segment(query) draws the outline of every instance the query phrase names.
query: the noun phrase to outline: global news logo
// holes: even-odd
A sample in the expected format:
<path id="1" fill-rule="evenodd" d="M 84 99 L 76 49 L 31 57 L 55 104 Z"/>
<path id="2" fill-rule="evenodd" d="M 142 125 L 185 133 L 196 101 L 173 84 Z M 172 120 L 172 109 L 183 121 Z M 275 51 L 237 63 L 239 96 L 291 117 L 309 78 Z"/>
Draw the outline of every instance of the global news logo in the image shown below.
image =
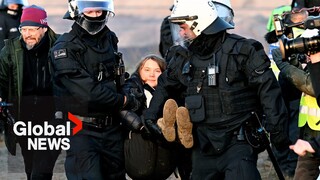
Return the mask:
<path id="1" fill-rule="evenodd" d="M 28 136 L 27 141 L 27 146 L 28 150 L 68 150 L 70 147 L 70 142 L 69 137 L 78 133 L 82 128 L 82 121 L 75 116 L 69 112 L 68 115 L 69 122 L 67 120 L 65 124 L 53 125 L 46 121 L 42 124 L 33 125 L 31 121 L 27 122 L 19 121 L 14 124 L 13 129 L 16 136 Z M 76 125 L 72 128 L 71 127 L 71 121 Z"/>

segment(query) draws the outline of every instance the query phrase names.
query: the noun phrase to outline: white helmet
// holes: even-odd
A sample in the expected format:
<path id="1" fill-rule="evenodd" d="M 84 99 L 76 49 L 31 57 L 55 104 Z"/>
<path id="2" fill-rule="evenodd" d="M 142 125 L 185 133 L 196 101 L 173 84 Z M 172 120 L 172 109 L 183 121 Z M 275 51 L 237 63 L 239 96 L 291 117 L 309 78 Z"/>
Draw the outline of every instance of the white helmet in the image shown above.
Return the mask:
<path id="1" fill-rule="evenodd" d="M 218 16 L 222 19 L 224 20 L 233 26 L 234 26 L 233 17 L 234 19 L 234 14 L 231 4 L 230 0 L 213 0 L 212 2 L 214 3 L 216 7 L 218 12 Z"/>
<path id="2" fill-rule="evenodd" d="M 230 29 L 234 27 L 218 17 L 218 13 L 216 8 L 214 4 L 211 0 L 178 0 L 173 9 L 171 15 L 168 19 L 173 23 L 184 23 L 188 24 L 190 28 L 198 37 L 201 33 L 208 34 L 214 34 L 223 30 Z"/>
<path id="3" fill-rule="evenodd" d="M 232 8 L 230 0 L 213 0 L 213 2 L 219 3 L 224 5 L 231 9 L 232 11 Z"/>

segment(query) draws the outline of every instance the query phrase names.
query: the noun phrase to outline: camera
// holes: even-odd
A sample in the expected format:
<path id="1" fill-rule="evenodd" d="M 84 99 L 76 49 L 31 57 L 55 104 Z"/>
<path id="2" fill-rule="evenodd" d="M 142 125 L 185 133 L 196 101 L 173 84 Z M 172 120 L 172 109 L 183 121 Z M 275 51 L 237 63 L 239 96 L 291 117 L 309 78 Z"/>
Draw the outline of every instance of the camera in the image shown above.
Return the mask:
<path id="1" fill-rule="evenodd" d="M 292 34 L 287 32 L 291 32 L 293 27 L 297 27 L 303 29 L 320 29 L 320 16 L 305 16 L 309 14 L 304 9 L 303 11 L 287 13 L 284 15 L 274 15 L 274 19 L 275 31 L 279 41 L 280 49 L 282 55 L 282 59 L 285 61 L 291 58 L 298 58 L 299 61 L 303 63 L 307 60 L 305 55 L 310 55 L 316 53 L 320 51 L 320 38 L 319 31 L 316 36 L 310 37 L 299 37 L 291 39 L 287 37 L 292 37 Z"/>
<path id="2" fill-rule="evenodd" d="M 282 59 L 287 59 L 294 54 L 305 54 L 309 55 L 314 54 L 320 51 L 320 36 L 318 35 L 313 37 L 307 38 L 301 37 L 293 39 L 289 39 L 283 35 L 279 41 L 280 49 L 282 55 Z M 301 59 L 300 62 L 306 59 Z"/>
<path id="3" fill-rule="evenodd" d="M 275 14 L 273 19 L 275 30 L 276 35 L 277 37 L 281 37 L 283 35 L 289 36 L 293 36 L 292 33 L 292 29 L 293 27 L 297 27 L 303 29 L 308 29 L 304 26 L 311 23 L 305 23 L 304 20 L 306 20 L 308 17 L 308 11 L 304 10 L 300 10 L 302 11 L 294 12 L 286 12 L 280 15 L 279 14 Z"/>

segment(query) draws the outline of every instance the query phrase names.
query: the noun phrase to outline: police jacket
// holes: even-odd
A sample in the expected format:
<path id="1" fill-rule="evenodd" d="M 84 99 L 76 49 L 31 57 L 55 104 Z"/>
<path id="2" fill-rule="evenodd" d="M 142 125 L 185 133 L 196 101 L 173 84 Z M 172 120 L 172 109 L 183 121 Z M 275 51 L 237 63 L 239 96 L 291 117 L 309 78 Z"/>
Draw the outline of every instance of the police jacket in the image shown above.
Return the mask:
<path id="1" fill-rule="evenodd" d="M 117 52 L 117 46 L 118 40 L 115 34 L 106 26 L 102 31 L 95 35 L 88 34 L 81 26 L 76 23 L 74 23 L 70 32 L 62 35 L 57 41 L 51 51 L 51 57 L 54 91 L 54 93 L 57 98 L 56 104 L 57 110 L 71 113 L 82 116 L 95 117 L 101 117 L 118 111 L 123 107 L 124 101 L 124 96 L 117 93 L 116 89 L 114 68 L 115 64 L 115 52 Z"/>
<path id="2" fill-rule="evenodd" d="M 22 96 L 35 95 L 44 95 L 42 94 L 45 90 L 46 95 L 52 95 L 52 91 L 51 80 L 49 76 L 49 70 L 45 70 L 48 68 L 48 53 L 49 49 L 55 41 L 59 36 L 53 30 L 48 27 L 46 34 L 42 39 L 38 45 L 36 45 L 33 49 L 29 50 L 25 49 L 25 44 L 21 36 L 11 39 L 6 40 L 4 48 L 0 51 L 0 97 L 2 97 L 3 101 L 7 101 L 12 102 L 12 100 L 16 100 L 18 110 L 20 113 L 20 105 Z M 32 82 L 36 79 L 29 77 L 24 76 L 30 71 L 34 71 L 30 68 L 26 66 L 30 65 L 31 66 L 30 62 L 37 60 L 42 62 L 40 69 L 33 75 L 38 78 L 38 85 L 31 86 L 33 85 L 29 84 L 28 87 L 26 82 L 34 83 Z M 47 51 L 44 51 L 43 47 L 46 47 Z M 29 60 L 29 62 L 25 62 Z M 26 84 L 22 84 L 25 82 Z"/>
<path id="3" fill-rule="evenodd" d="M 185 94 L 186 97 L 199 94 L 204 97 L 205 110 L 205 120 L 195 124 L 199 127 L 203 125 L 229 130 L 235 129 L 248 119 L 251 111 L 262 111 L 267 115 L 266 126 L 267 131 L 279 132 L 283 130 L 284 124 L 287 114 L 279 85 L 270 67 L 270 61 L 265 53 L 262 45 L 257 41 L 250 39 L 246 39 L 237 35 L 229 34 L 225 32 L 220 32 L 219 34 L 209 35 L 202 34 L 194 40 L 188 49 L 181 48 L 176 51 L 175 55 L 170 61 L 168 68 L 160 77 L 158 81 L 158 85 L 150 105 L 145 114 L 145 119 L 156 120 L 161 113 L 162 108 L 165 101 L 173 91 L 178 91 Z M 207 69 L 210 64 L 217 64 L 219 71 L 217 74 L 217 85 L 213 86 L 208 86 L 208 73 Z M 197 91 L 200 83 L 200 92 Z"/>

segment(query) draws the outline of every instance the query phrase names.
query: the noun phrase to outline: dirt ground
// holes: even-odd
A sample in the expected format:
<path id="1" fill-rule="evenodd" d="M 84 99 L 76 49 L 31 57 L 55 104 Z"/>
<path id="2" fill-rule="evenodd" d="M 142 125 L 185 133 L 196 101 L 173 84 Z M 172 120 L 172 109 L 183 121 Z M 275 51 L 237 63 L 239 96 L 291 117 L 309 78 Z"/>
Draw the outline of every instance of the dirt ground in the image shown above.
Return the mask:
<path id="1" fill-rule="evenodd" d="M 128 72 L 132 71 L 135 67 L 135 65 L 143 55 L 150 53 L 158 53 L 158 46 L 160 33 L 159 32 L 161 22 L 164 17 L 170 14 L 169 8 L 173 1 L 171 0 L 146 0 L 142 1 L 132 0 L 115 0 L 115 9 L 116 17 L 109 19 L 108 26 L 115 31 L 119 39 L 119 50 L 123 52 Z M 268 47 L 263 37 L 266 32 L 266 25 L 272 9 L 281 5 L 291 4 L 291 0 L 272 0 L 267 2 L 260 0 L 231 0 L 235 15 L 235 19 L 236 29 L 229 31 L 249 38 L 253 38 L 258 40 Z M 68 32 L 73 21 L 67 20 L 61 20 L 67 9 L 66 0 L 43 1 L 37 0 L 29 0 L 29 4 L 36 4 L 45 8 L 48 13 L 48 22 L 52 29 L 58 33 Z M 0 180 L 22 180 L 26 179 L 24 174 L 22 157 L 18 154 L 16 157 L 8 155 L 3 143 L 0 143 Z M 263 180 L 270 180 L 277 179 L 272 165 L 266 152 L 259 154 L 258 167 Z M 62 152 L 55 166 L 54 180 L 65 180 L 64 170 L 63 165 L 66 152 Z M 176 179 L 173 175 L 169 180 L 174 180 Z"/>

